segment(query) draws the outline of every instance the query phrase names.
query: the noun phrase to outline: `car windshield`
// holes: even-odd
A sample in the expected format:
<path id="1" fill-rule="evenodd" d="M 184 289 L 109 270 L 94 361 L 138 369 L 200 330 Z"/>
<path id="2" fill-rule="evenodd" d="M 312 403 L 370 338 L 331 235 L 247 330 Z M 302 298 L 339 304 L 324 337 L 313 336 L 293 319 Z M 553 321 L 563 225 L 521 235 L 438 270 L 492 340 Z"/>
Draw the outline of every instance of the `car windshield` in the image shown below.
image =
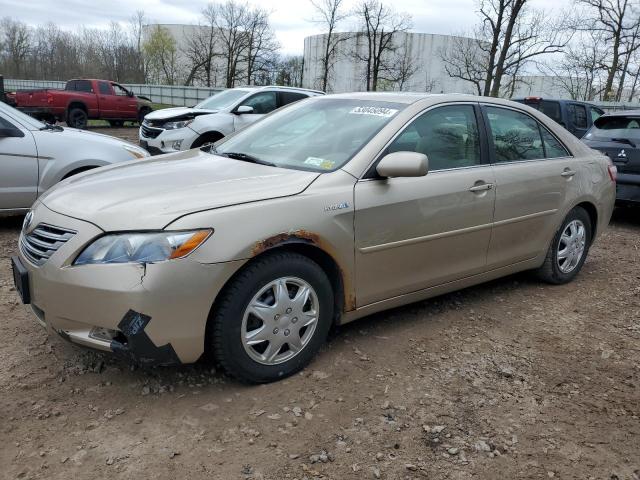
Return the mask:
<path id="1" fill-rule="evenodd" d="M 2 102 L 0 102 L 0 113 L 5 114 L 10 117 L 22 124 L 22 125 L 28 129 L 40 129 L 45 127 L 45 124 Z"/>
<path id="2" fill-rule="evenodd" d="M 238 158 L 238 154 L 280 167 L 322 172 L 331 171 L 339 168 L 345 164 L 389 122 L 406 105 L 389 102 L 317 97 L 295 103 L 273 114 L 232 136 L 218 145 L 215 153 L 231 156 Z"/>
<path id="3" fill-rule="evenodd" d="M 595 121 L 593 126 L 585 136 L 585 139 L 594 140 L 614 141 L 618 139 L 625 139 L 640 142 L 640 116 L 605 116 L 600 117 Z"/>
<path id="4" fill-rule="evenodd" d="M 216 94 L 200 103 L 193 108 L 212 110 L 219 110 L 227 108 L 233 105 L 237 101 L 249 93 L 247 90 L 233 89 L 229 89 Z"/>

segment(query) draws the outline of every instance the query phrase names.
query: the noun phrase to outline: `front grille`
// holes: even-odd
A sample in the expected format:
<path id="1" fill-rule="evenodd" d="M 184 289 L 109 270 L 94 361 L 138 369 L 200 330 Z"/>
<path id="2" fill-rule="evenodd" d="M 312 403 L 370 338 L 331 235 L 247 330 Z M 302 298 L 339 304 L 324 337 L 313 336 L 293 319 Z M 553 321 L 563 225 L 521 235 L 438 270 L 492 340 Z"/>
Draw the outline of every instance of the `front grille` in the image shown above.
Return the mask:
<path id="1" fill-rule="evenodd" d="M 23 235 L 20 244 L 22 252 L 31 262 L 37 265 L 41 265 L 64 244 L 78 232 L 72 230 L 41 223 L 29 233 Z"/>
<path id="2" fill-rule="evenodd" d="M 147 124 L 143 123 L 141 126 L 141 133 L 143 137 L 148 138 L 154 138 L 158 137 L 163 130 L 162 129 L 154 128 L 149 127 Z"/>

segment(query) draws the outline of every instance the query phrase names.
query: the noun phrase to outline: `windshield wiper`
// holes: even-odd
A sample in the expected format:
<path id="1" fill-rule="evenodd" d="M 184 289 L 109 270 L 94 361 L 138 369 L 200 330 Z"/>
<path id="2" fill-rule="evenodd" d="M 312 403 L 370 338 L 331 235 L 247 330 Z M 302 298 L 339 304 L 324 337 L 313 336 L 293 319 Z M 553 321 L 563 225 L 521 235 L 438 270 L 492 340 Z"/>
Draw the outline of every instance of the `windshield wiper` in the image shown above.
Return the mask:
<path id="1" fill-rule="evenodd" d="M 244 153 L 238 152 L 218 152 L 220 153 L 214 151 L 217 155 L 239 160 L 248 162 L 253 163 L 275 167 L 278 166 L 271 162 L 266 161 L 252 155 Z"/>
<path id="2" fill-rule="evenodd" d="M 45 125 L 38 130 L 42 131 L 46 130 L 59 131 L 63 131 L 63 127 L 62 126 L 46 123 L 43 124 Z"/>
<path id="3" fill-rule="evenodd" d="M 625 138 L 612 138 L 611 141 L 619 143 L 624 143 L 629 145 L 633 147 L 634 149 L 636 146 L 636 144 L 629 139 Z"/>

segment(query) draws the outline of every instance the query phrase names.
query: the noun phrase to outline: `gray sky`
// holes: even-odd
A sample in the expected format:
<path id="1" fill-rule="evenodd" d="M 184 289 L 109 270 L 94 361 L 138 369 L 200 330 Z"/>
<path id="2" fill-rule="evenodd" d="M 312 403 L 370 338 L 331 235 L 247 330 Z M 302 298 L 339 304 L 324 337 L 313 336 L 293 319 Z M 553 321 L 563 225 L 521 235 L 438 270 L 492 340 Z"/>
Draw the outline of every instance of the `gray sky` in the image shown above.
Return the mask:
<path id="1" fill-rule="evenodd" d="M 0 16 L 5 15 L 9 12 L 12 17 L 33 25 L 51 21 L 65 29 L 72 30 L 80 26 L 95 27 L 105 26 L 111 21 L 126 22 L 136 10 L 143 10 L 150 21 L 162 23 L 198 23 L 201 9 L 207 4 L 209 0 L 116 0 L 98 1 L 76 0 L 0 0 Z M 412 31 L 444 34 L 461 33 L 472 28 L 477 20 L 475 0 L 384 0 L 398 11 L 410 13 L 413 23 Z M 308 0 L 248 0 L 250 4 L 258 5 L 272 12 L 271 21 L 282 47 L 282 52 L 288 54 L 301 54 L 303 49 L 303 40 L 305 36 L 321 32 L 319 26 L 313 23 L 314 12 Z M 561 8 L 569 5 L 571 0 L 532 0 L 532 5 L 548 10 Z M 340 30 L 348 30 L 353 21 L 346 20 Z M 345 0 L 348 9 L 355 4 L 357 0 Z"/>

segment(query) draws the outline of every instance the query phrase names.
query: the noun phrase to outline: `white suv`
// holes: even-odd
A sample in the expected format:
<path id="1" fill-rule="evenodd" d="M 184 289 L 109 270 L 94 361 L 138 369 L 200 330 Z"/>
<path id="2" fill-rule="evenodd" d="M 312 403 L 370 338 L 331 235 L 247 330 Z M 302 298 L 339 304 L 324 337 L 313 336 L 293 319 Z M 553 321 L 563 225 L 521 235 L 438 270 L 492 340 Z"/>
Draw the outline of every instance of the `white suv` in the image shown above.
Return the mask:
<path id="1" fill-rule="evenodd" d="M 154 155 L 195 148 L 214 142 L 254 122 L 275 109 L 302 99 L 323 94 L 319 91 L 288 87 L 266 86 L 264 87 L 244 87 L 225 90 L 207 99 L 191 108 L 180 107 L 157 110 L 145 116 L 139 131 L 140 145 Z"/>

